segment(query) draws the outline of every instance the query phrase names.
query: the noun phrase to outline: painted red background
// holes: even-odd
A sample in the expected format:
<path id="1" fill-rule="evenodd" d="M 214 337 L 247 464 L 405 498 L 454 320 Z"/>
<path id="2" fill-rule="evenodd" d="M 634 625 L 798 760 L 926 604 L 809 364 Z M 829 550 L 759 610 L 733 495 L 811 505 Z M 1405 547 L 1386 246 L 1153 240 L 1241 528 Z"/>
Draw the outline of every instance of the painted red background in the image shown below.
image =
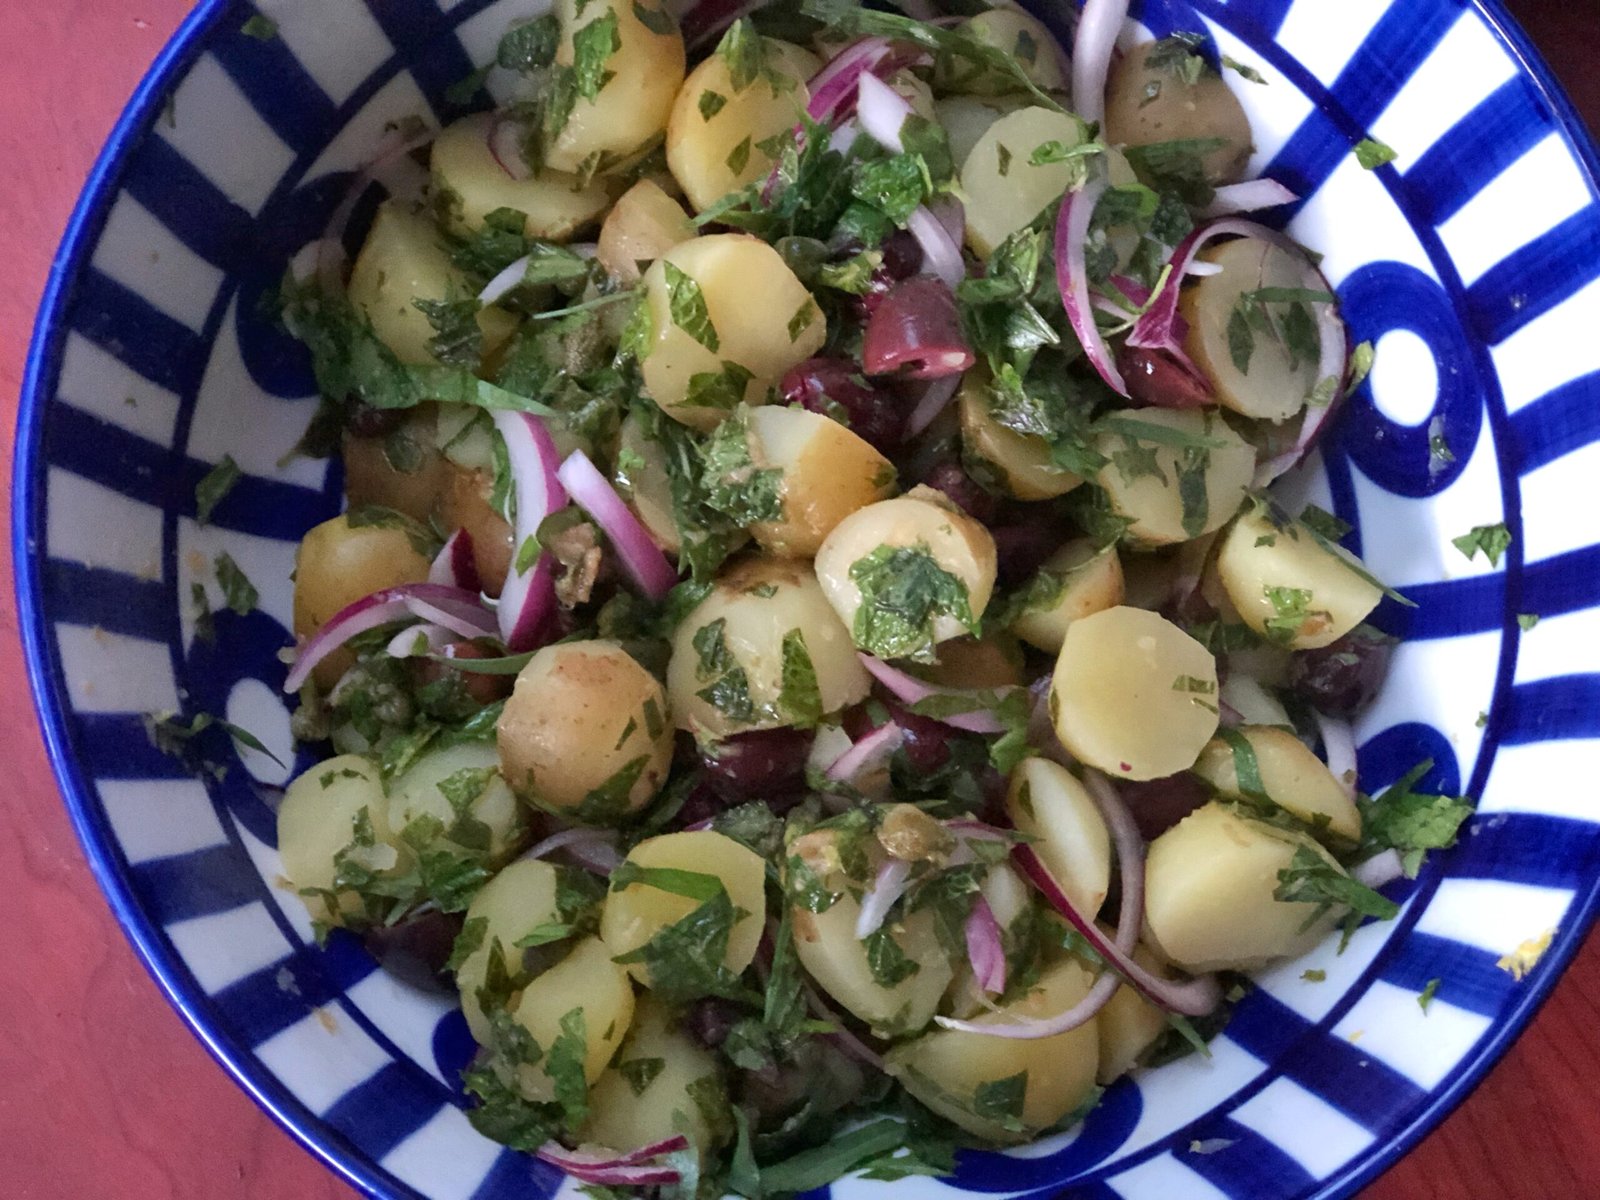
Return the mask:
<path id="1" fill-rule="evenodd" d="M 354 1194 L 272 1123 L 224 1074 L 169 1009 L 123 939 L 81 856 L 46 763 L 25 684 L 8 561 L 0 590 L 0 759 L 11 771 L 0 791 L 0 878 L 8 898 L 0 932 L 0 1191 L 12 1200 L 220 1200 L 344 1200 Z M 0 68 L 0 256 L 0 403 L 12 424 L 27 340 L 48 265 L 85 174 L 133 86 L 184 15 L 186 0 L 5 0 L 0 6 L 4 61 Z M 1365 1194 L 1368 1200 L 1559 1200 L 1600 1195 L 1600 1107 L 1592 1099 L 1600 1070 L 1600 939 L 1593 937 L 1533 1024 L 1469 1100 Z M 1592 67 L 1600 44 L 1600 7 L 1595 0 L 1508 0 L 1594 127 L 1600 128 L 1600 74 Z"/>

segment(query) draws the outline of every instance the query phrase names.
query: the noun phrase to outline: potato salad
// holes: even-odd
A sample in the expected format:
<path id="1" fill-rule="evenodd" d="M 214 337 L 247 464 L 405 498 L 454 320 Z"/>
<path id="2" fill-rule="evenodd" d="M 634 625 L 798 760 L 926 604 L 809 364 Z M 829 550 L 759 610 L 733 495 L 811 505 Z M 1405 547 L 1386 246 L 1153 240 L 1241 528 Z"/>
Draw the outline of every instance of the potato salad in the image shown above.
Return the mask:
<path id="1" fill-rule="evenodd" d="M 1379 605 L 1405 604 L 1348 552 L 1337 516 L 1274 495 L 1371 365 L 1371 346 L 1352 346 L 1317 259 L 1271 223 L 1296 197 L 1251 171 L 1253 136 L 1238 94 L 1270 84 L 1193 33 L 1117 50 L 1127 0 L 1088 0 L 1070 45 L 1020 7 L 964 3 L 928 20 L 837 0 L 786 1 L 686 31 L 662 0 L 557 0 L 549 14 L 509 27 L 492 62 L 453 91 L 479 109 L 444 126 L 396 125 L 281 287 L 282 322 L 306 346 L 323 399 L 301 451 L 340 459 L 347 510 L 304 534 L 293 577 L 295 736 L 318 760 L 289 785 L 277 816 L 283 875 L 326 939 L 356 937 L 411 985 L 453 992 L 479 1050 L 462 1077 L 475 1127 L 613 1197 L 784 1197 L 860 1170 L 879 1180 L 950 1172 L 958 1148 L 1011 1146 L 1075 1125 L 1122 1074 L 1205 1048 L 1259 968 L 1397 910 L 1381 888 L 1453 842 L 1467 804 L 1420 791 L 1429 763 L 1370 797 L 1361 790 L 1350 722 L 1380 686 L 1389 649 Z"/>

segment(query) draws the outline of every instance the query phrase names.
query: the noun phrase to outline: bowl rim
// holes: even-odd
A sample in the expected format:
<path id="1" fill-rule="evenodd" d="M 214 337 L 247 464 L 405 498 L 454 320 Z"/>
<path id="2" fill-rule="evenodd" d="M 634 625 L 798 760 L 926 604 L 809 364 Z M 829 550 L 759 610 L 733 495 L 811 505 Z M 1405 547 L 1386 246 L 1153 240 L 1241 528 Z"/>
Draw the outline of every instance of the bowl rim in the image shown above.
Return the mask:
<path id="1" fill-rule="evenodd" d="M 344 1137 L 326 1126 L 244 1047 L 208 1024 L 207 997 L 139 902 L 117 859 L 92 779 L 83 775 L 72 753 L 60 691 L 50 669 L 50 629 L 42 594 L 43 446 L 44 411 L 53 399 L 76 282 L 97 243 L 129 160 L 161 111 L 168 94 L 207 49 L 209 37 L 233 7 L 232 0 L 198 0 L 139 81 L 87 174 L 51 263 L 25 360 L 14 442 L 11 545 L 17 606 L 27 677 L 53 775 L 94 876 L 138 959 L 194 1036 L 268 1116 L 345 1181 L 376 1200 L 419 1194 L 346 1146 Z M 1405 1125 L 1325 1178 L 1305 1200 L 1343 1200 L 1394 1165 L 1457 1108 L 1522 1035 L 1569 965 L 1600 913 L 1599 877 L 1573 899 L 1569 917 L 1506 1012 Z M 1563 134 L 1592 193 L 1600 196 L 1600 148 L 1554 73 L 1502 0 L 1469 0 L 1462 10 L 1477 13 L 1549 109 L 1555 126 Z"/>

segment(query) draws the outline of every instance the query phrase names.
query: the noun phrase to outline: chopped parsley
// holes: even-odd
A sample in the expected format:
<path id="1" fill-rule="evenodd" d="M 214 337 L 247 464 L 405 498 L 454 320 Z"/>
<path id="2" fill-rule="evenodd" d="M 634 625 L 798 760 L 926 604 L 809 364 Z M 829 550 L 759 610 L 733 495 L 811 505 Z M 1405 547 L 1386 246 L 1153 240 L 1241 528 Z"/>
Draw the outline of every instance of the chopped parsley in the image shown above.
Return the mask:
<path id="1" fill-rule="evenodd" d="M 240 616 L 247 615 L 256 608 L 259 598 L 259 592 L 229 554 L 222 552 L 216 556 L 214 564 L 217 579 L 228 608 Z"/>
<path id="2" fill-rule="evenodd" d="M 1426 1014 L 1430 1004 L 1442 983 L 1442 978 L 1434 977 L 1427 982 L 1423 990 L 1417 997 L 1417 1001 L 1422 1011 Z"/>
<path id="3" fill-rule="evenodd" d="M 1301 846 L 1296 849 L 1288 867 L 1278 872 L 1279 884 L 1273 894 L 1278 901 L 1308 903 L 1316 906 L 1303 923 L 1301 929 L 1309 929 L 1329 911 L 1335 909 L 1345 910 L 1354 915 L 1389 920 L 1399 912 L 1399 905 L 1352 878 L 1337 865 L 1309 847 Z"/>
<path id="4" fill-rule="evenodd" d="M 1301 974 L 1301 979 L 1308 982 L 1323 982 L 1327 979 L 1326 971 L 1322 969 L 1307 969 Z"/>
<path id="5" fill-rule="evenodd" d="M 1423 761 L 1373 799 L 1359 798 L 1363 830 L 1362 858 L 1389 848 L 1398 851 L 1406 876 L 1415 878 L 1428 851 L 1447 849 L 1454 845 L 1461 827 L 1474 810 L 1471 799 L 1418 792 L 1415 788 L 1434 766 L 1432 759 Z"/>
<path id="6" fill-rule="evenodd" d="M 1361 167 L 1365 170 L 1371 171 L 1383 165 L 1394 161 L 1398 155 L 1390 146 L 1371 138 L 1365 138 L 1354 147 L 1354 154 Z"/>
<path id="7" fill-rule="evenodd" d="M 849 578 L 859 589 L 861 600 L 853 619 L 853 638 L 859 647 L 883 659 L 907 658 L 922 662 L 935 662 L 935 622 L 940 618 L 951 618 L 972 632 L 977 626 L 966 584 L 939 565 L 926 542 L 911 546 L 881 546 L 849 567 Z"/>
<path id="8" fill-rule="evenodd" d="M 1523 632 L 1530 631 L 1540 622 L 1540 615 L 1535 613 L 1522 613 L 1517 615 L 1516 621 Z"/>
<path id="9" fill-rule="evenodd" d="M 1242 293 L 1230 315 L 1227 330 L 1230 356 L 1234 366 L 1242 373 L 1248 373 L 1259 336 L 1265 336 L 1278 343 L 1287 354 L 1291 373 L 1303 365 L 1316 364 L 1320 355 L 1320 339 L 1310 305 L 1335 303 L 1336 297 L 1327 291 L 1293 287 L 1262 287 Z"/>
<path id="10" fill-rule="evenodd" d="M 981 1118 L 994 1121 L 1006 1128 L 1018 1130 L 1022 1128 L 1021 1118 L 1027 1087 L 1028 1073 L 1026 1069 L 1014 1075 L 998 1080 L 981 1083 L 975 1088 L 972 1107 L 974 1114 Z"/>
<path id="11" fill-rule="evenodd" d="M 1492 566 L 1498 566 L 1502 555 L 1512 545 L 1513 538 L 1504 522 L 1473 527 L 1468 533 L 1452 539 L 1452 543 L 1470 562 L 1480 550 Z"/>
<path id="12" fill-rule="evenodd" d="M 435 331 L 428 343 L 428 349 L 440 363 L 476 370 L 482 359 L 483 336 L 477 320 L 481 305 L 475 297 L 456 300 L 441 300 L 415 299 L 412 304 L 425 315 Z"/>
<path id="13" fill-rule="evenodd" d="M 241 26 L 240 32 L 245 36 L 258 41 L 266 42 L 277 38 L 279 31 L 277 23 L 263 14 L 258 12 L 251 15 Z"/>
<path id="14" fill-rule="evenodd" d="M 702 488 L 706 503 L 741 526 L 782 520 L 784 515 L 784 477 L 781 468 L 758 468 L 753 459 L 750 442 L 749 411 L 741 407 L 720 424 L 703 446 L 703 471 Z"/>
<path id="15" fill-rule="evenodd" d="M 207 525 L 215 508 L 232 490 L 242 477 L 242 472 L 230 454 L 224 454 L 221 460 L 200 480 L 195 489 L 196 519 L 199 525 Z"/>
<path id="16" fill-rule="evenodd" d="M 720 340 L 710 318 L 704 295 L 698 282 L 670 260 L 663 260 L 668 296 L 670 318 L 673 323 L 708 350 L 715 353 L 720 349 Z"/>
<path id="17" fill-rule="evenodd" d="M 727 102 L 727 98 L 719 93 L 708 89 L 701 92 L 698 102 L 698 110 L 703 121 L 708 122 L 724 108 Z"/>

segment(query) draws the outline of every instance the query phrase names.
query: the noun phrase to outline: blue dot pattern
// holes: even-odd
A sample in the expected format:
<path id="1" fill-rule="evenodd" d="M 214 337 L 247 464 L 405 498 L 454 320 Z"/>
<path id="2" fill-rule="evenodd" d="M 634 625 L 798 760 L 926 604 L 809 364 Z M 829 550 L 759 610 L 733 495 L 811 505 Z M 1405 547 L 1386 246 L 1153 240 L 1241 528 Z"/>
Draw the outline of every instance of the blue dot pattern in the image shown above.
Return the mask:
<path id="1" fill-rule="evenodd" d="M 1532 369 L 1519 341 L 1541 348 L 1600 278 L 1596 162 L 1571 113 L 1496 2 L 1408 0 L 1357 16 L 1329 0 L 1149 0 L 1139 13 L 1153 35 L 1197 28 L 1304 97 L 1305 117 L 1278 137 L 1265 169 L 1302 197 L 1269 219 L 1296 221 L 1349 172 L 1351 146 L 1377 127 L 1410 81 L 1469 46 L 1501 73 L 1484 88 L 1437 89 L 1450 118 L 1368 179 L 1415 242 L 1415 253 L 1352 262 L 1337 285 L 1356 339 L 1417 338 L 1437 367 L 1437 393 L 1421 422 L 1394 420 L 1369 382 L 1352 401 L 1320 457 L 1327 502 L 1357 527 L 1347 545 L 1395 554 L 1397 520 L 1446 549 L 1389 575 L 1418 605 L 1383 604 L 1376 620 L 1404 639 L 1394 691 L 1362 725 L 1361 775 L 1370 790 L 1431 757 L 1430 786 L 1484 799 L 1460 846 L 1391 891 L 1405 907 L 1395 923 L 1361 929 L 1344 959 L 1326 947 L 1311 956 L 1328 981 L 1306 984 L 1299 963 L 1266 973 L 1206 1059 L 1117 1083 L 1080 1129 L 1016 1155 L 966 1153 L 954 1180 L 900 1185 L 895 1195 L 1286 1198 L 1347 1196 L 1422 1136 L 1504 1050 L 1583 937 L 1600 891 L 1600 813 L 1580 795 L 1600 763 L 1600 676 L 1591 667 L 1600 561 L 1589 511 L 1600 431 L 1600 352 L 1590 339 L 1560 341 L 1559 368 Z M 28 368 L 16 474 L 15 549 L 28 662 L 60 782 L 95 870 L 145 962 L 204 1042 L 277 1119 L 352 1182 L 377 1197 L 490 1200 L 553 1196 L 563 1181 L 554 1169 L 486 1143 L 466 1126 L 457 1074 L 471 1047 L 458 1012 L 389 981 L 351 938 L 315 946 L 297 901 L 275 879 L 274 779 L 219 738 L 205 748 L 234 760 L 225 776 L 198 782 L 149 743 L 140 714 L 160 706 L 221 713 L 252 688 L 277 690 L 288 623 L 282 601 L 243 617 L 219 610 L 215 644 L 196 639 L 187 607 L 197 552 L 223 546 L 256 564 L 264 593 L 281 592 L 297 536 L 338 508 L 337 471 L 278 463 L 259 447 L 304 423 L 314 403 L 304 351 L 260 314 L 292 254 L 319 234 L 361 160 L 331 147 L 361 113 L 420 111 L 442 124 L 470 107 L 451 95 L 492 32 L 528 7 L 505 0 L 329 0 L 325 7 L 262 3 L 283 36 L 261 41 L 241 34 L 253 5 L 205 0 L 141 86 L 91 179 L 57 262 Z M 1447 244 L 1451 226 L 1552 147 L 1581 190 L 1573 210 L 1521 229 L 1514 210 L 1466 270 Z M 1503 519 L 1515 540 L 1498 566 L 1462 566 L 1448 535 Z M 245 471 L 201 530 L 195 487 L 226 451 Z M 1554 942 L 1524 980 L 1498 966 L 1502 954 L 1548 930 Z M 1468 694 L 1449 710 L 1407 701 L 1440 670 Z M 1343 63 L 1301 50 L 1320 27 L 1349 43 Z M 883 1187 L 848 1181 L 830 1189 L 843 1200 Z M 1543 636 L 1561 645 L 1557 660 L 1527 646 Z M 170 249 L 143 257 L 139 229 Z M 1523 632 L 1520 613 L 1539 613 L 1545 628 Z M 1413 998 L 1440 980 L 1427 1015 Z M 1429 454 L 1434 436 L 1449 444 L 1453 461 Z M 215 124 L 239 112 L 251 129 Z"/>

